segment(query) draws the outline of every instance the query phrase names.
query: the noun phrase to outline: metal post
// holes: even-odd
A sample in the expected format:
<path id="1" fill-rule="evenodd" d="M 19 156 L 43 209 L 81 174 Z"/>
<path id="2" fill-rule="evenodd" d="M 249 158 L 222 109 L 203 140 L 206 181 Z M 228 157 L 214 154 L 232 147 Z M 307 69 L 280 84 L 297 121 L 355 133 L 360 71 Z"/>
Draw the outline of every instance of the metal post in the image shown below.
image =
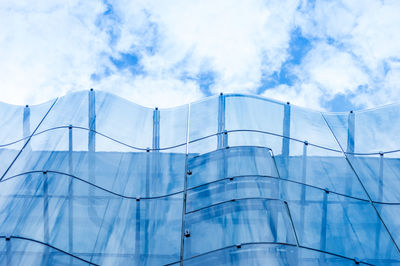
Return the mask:
<path id="1" fill-rule="evenodd" d="M 284 107 L 283 127 L 283 136 L 286 136 L 282 138 L 282 155 L 284 158 L 288 158 L 289 157 L 290 131 L 290 121 L 291 111 L 291 107 L 289 102 L 287 102 L 287 103 Z"/>
<path id="2" fill-rule="evenodd" d="M 13 265 L 12 262 L 12 258 L 13 254 L 11 245 L 11 237 L 7 236 L 5 237 L 6 245 L 6 262 L 7 264 L 5 265 L 9 266 Z"/>
<path id="3" fill-rule="evenodd" d="M 159 107 L 156 107 L 153 112 L 153 139 L 152 146 L 153 150 L 158 151 L 158 150 L 160 147 L 160 112 L 158 108 Z"/>
<path id="4" fill-rule="evenodd" d="M 378 182 L 378 200 L 379 202 L 383 202 L 383 196 L 384 176 L 384 153 L 380 151 L 379 155 L 380 155 L 379 159 L 379 163 Z M 380 239 L 381 225 L 379 217 L 377 217 L 376 228 L 375 250 L 376 257 L 377 256 L 378 256 L 380 249 Z"/>
<path id="5" fill-rule="evenodd" d="M 136 265 L 140 265 L 141 263 L 140 259 L 141 253 L 141 239 L 140 235 L 141 229 L 141 224 L 140 205 L 140 201 L 139 197 L 136 201 L 136 218 L 135 233 L 135 251 Z"/>
<path id="6" fill-rule="evenodd" d="M 348 116 L 348 126 L 347 145 L 347 153 L 354 153 L 354 140 L 355 134 L 354 136 L 355 130 L 355 115 L 353 111 L 350 111 L 349 115 Z"/>
<path id="7" fill-rule="evenodd" d="M 327 214 L 327 207 L 328 205 L 327 200 L 329 191 L 326 188 L 323 198 L 322 215 L 321 226 L 320 241 L 321 245 L 321 249 L 322 251 L 326 251 L 326 236 Z M 325 259 L 325 253 L 322 252 L 321 255 L 321 260 L 324 261 Z"/>
<path id="8" fill-rule="evenodd" d="M 68 190 L 68 225 L 69 252 L 73 254 L 73 180 L 71 176 L 70 178 Z M 71 124 L 68 128 L 69 136 L 69 143 L 68 156 L 69 170 L 69 174 L 72 175 L 73 173 L 73 139 L 72 130 L 72 126 Z M 72 263 L 72 259 L 70 262 Z"/>
<path id="9" fill-rule="evenodd" d="M 30 128 L 30 107 L 27 105 L 26 105 L 23 112 L 23 138 L 25 138 L 25 142 L 28 141 L 29 136 L 31 135 Z M 25 148 L 25 149 L 30 150 L 30 143 L 28 142 Z"/>
<path id="10" fill-rule="evenodd" d="M 88 100 L 89 101 L 88 118 L 88 129 L 89 127 L 88 136 L 88 168 L 89 180 L 91 183 L 95 183 L 95 145 L 95 138 L 96 124 L 95 101 L 95 92 L 92 88 L 91 90 L 90 88 Z M 89 195 L 92 196 L 94 191 L 92 186 L 90 186 L 89 189 Z"/>
<path id="11" fill-rule="evenodd" d="M 218 129 L 217 144 L 217 148 L 220 149 L 228 146 L 228 136 L 226 132 L 225 131 L 225 96 L 221 92 L 219 97 L 218 112 Z"/>
<path id="12" fill-rule="evenodd" d="M 49 243 L 49 225 L 48 204 L 48 180 L 47 171 L 44 171 L 43 174 L 43 223 L 44 239 L 44 243 Z M 49 248 L 47 247 L 46 246 L 44 254 L 42 259 L 43 265 L 47 264 L 48 260 L 49 252 Z"/>
<path id="13" fill-rule="evenodd" d="M 300 200 L 301 205 L 300 216 L 301 214 L 300 232 L 302 232 L 304 231 L 305 221 L 305 217 L 306 197 L 306 186 L 304 185 L 302 185 L 301 194 L 301 202 Z M 303 148 L 302 173 L 302 183 L 305 184 L 306 184 L 307 176 L 307 152 L 308 142 L 306 141 L 305 140 Z"/>
<path id="14" fill-rule="evenodd" d="M 88 121 L 89 133 L 88 148 L 89 152 L 94 152 L 95 150 L 95 140 L 96 122 L 95 103 L 95 93 L 93 89 L 90 89 L 89 94 L 89 119 Z"/>

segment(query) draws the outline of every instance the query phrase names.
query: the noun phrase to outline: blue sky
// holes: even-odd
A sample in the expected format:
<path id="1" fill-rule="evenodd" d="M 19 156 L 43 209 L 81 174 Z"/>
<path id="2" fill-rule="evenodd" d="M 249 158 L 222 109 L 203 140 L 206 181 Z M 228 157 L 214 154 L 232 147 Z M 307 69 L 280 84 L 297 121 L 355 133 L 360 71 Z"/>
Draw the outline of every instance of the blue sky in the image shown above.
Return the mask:
<path id="1" fill-rule="evenodd" d="M 323 1 L 281 0 L 271 1 L 253 0 L 189 1 L 185 0 L 161 1 L 110 1 L 98 0 L 44 1 L 0 1 L 0 59 L 1 101 L 18 104 L 36 104 L 73 91 L 92 88 L 109 91 L 142 105 L 166 107 L 180 105 L 222 92 L 244 93 L 255 94 L 319 110 L 340 111 L 369 108 L 400 101 L 400 1 L 363 0 Z"/>

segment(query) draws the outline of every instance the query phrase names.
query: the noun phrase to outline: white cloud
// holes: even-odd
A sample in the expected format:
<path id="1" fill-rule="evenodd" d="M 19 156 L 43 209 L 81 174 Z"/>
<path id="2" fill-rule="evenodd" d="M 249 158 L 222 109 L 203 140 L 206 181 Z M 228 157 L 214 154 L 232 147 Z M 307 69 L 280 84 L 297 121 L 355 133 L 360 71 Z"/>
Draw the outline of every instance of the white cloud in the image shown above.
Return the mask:
<path id="1" fill-rule="evenodd" d="M 297 0 L 264 2 L 260 0 L 242 1 L 153 1 L 116 1 L 112 3 L 112 14 L 101 16 L 109 8 L 101 1 L 77 1 L 61 2 L 56 3 L 45 1 L 0 4 L 1 29 L 0 54 L 2 61 L 0 65 L 0 80 L 2 80 L 2 101 L 23 104 L 29 99 L 29 103 L 38 102 L 61 95 L 70 90 L 87 89 L 91 87 L 104 88 L 118 94 L 127 95 L 130 100 L 152 104 L 154 103 L 143 98 L 151 92 L 152 98 L 163 100 L 161 104 L 167 106 L 179 104 L 178 99 L 191 99 L 202 96 L 198 86 L 194 81 L 202 72 L 213 73 L 215 83 L 211 87 L 212 93 L 223 91 L 255 92 L 259 86 L 262 75 L 278 70 L 287 57 L 287 50 L 297 4 Z M 116 58 L 121 53 L 137 53 L 144 72 L 136 76 L 113 66 L 109 59 L 110 55 Z M 166 97 L 166 88 L 170 88 L 172 95 L 183 95 L 178 97 Z M 99 80 L 94 81 L 89 78 L 94 73 L 98 74 Z M 101 74 L 107 72 L 107 76 L 101 79 Z"/>
<path id="2" fill-rule="evenodd" d="M 66 1 L 10 1 L 0 2 L 0 59 L 1 101 L 20 104 L 40 102 L 63 94 L 71 90 L 94 88 L 110 91 L 144 105 L 164 107 L 178 105 L 203 97 L 197 79 L 202 73 L 212 73 L 214 82 L 210 87 L 211 93 L 224 92 L 238 92 L 255 93 L 262 84 L 262 79 L 280 71 L 282 65 L 289 57 L 288 51 L 292 30 L 298 26 L 302 33 L 311 40 L 311 49 L 299 65 L 286 66 L 289 72 L 297 78 L 293 86 L 280 85 L 266 91 L 264 95 L 319 109 L 323 108 L 322 103 L 334 98 L 338 94 L 352 95 L 353 103 L 365 105 L 369 107 L 400 99 L 398 84 L 400 52 L 400 32 L 397 28 L 400 23 L 400 2 L 371 0 L 321 1 L 309 2 L 300 0 L 272 1 L 253 0 L 249 1 L 230 0 L 222 1 L 162 1 L 128 0 L 112 1 L 109 5 L 101 1 L 70 0 Z M 110 57 L 119 58 L 121 53 L 133 53 L 138 56 L 140 71 L 134 74 L 124 68 L 118 68 L 110 61 Z M 97 79 L 91 79 L 91 74 L 96 74 Z M 365 89 L 359 90 L 360 84 Z"/>
<path id="3" fill-rule="evenodd" d="M 322 91 L 323 98 L 328 99 L 337 94 L 345 94 L 350 93 L 355 94 L 352 99 L 353 104 L 371 107 L 388 103 L 400 98 L 400 90 L 396 91 L 389 80 L 394 80 L 391 76 L 398 75 L 397 70 L 393 68 L 393 63 L 400 60 L 400 32 L 397 27 L 400 23 L 400 1 L 380 1 L 376 0 L 358 1 L 349 1 L 317 1 L 315 7 L 311 9 L 308 5 L 303 4 L 301 11 L 296 17 L 296 21 L 306 36 L 315 40 L 316 44 L 299 69 L 303 69 L 299 74 L 301 82 L 307 81 L 318 86 L 318 90 Z M 321 43 L 329 43 L 331 48 L 321 49 Z M 356 91 L 357 85 L 365 85 L 366 89 L 360 91 Z"/>
<path id="4" fill-rule="evenodd" d="M 104 7 L 99 1 L 72 1 L 55 3 L 51 1 L 9 1 L 0 3 L 0 61 L 1 101 L 21 104 L 40 102 L 56 97 L 72 89 L 87 89 L 90 84 L 90 75 L 101 61 L 101 53 L 108 50 L 106 41 L 108 37 L 105 33 L 98 30 L 95 24 L 96 17 L 104 11 Z"/>

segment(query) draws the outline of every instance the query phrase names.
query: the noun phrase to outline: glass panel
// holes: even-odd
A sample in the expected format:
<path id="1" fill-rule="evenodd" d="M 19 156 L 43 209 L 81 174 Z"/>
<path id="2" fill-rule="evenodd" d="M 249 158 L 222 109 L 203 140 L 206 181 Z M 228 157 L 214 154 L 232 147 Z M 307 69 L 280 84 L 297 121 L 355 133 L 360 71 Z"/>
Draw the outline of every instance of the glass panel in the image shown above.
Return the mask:
<path id="1" fill-rule="evenodd" d="M 4 239 L 1 239 L 2 242 L 0 246 L 0 264 L 3 265 L 89 265 L 84 261 L 50 247 L 30 240 L 14 238 L 9 239 L 11 240 L 4 241 Z"/>
<path id="2" fill-rule="evenodd" d="M 232 147 L 228 149 L 222 149 L 197 156 L 192 156 L 188 161 L 188 168 L 191 172 L 191 175 L 188 175 L 188 188 L 224 178 L 245 175 L 254 175 L 277 176 L 277 173 L 275 164 L 268 149 L 260 147 Z"/>
<path id="3" fill-rule="evenodd" d="M 60 98 L 55 105 L 52 111 L 40 127 L 40 131 L 61 126 L 67 127 L 71 125 L 75 127 L 81 127 L 89 129 L 89 98 L 93 99 L 94 103 L 93 116 L 91 128 L 104 135 L 131 146 L 142 148 L 152 147 L 153 125 L 153 109 L 143 107 L 113 95 L 99 91 L 88 92 L 82 91 L 83 92 L 72 93 Z M 88 97 L 91 92 L 94 97 Z"/>
<path id="4" fill-rule="evenodd" d="M 396 104 L 370 110 L 354 112 L 354 152 L 359 153 L 367 153 L 396 150 L 400 148 L 397 140 L 400 129 L 400 124 L 393 121 L 397 121 L 400 116 L 400 105 Z M 348 140 L 347 135 L 349 123 L 349 116 L 352 114 L 327 114 L 325 116 L 342 146 L 346 151 Z"/>
<path id="5" fill-rule="evenodd" d="M 0 104 L 0 178 L 4 175 L 10 165 L 17 156 L 19 152 L 28 140 L 29 136 L 34 132 L 48 111 L 51 107 L 55 100 L 53 100 L 42 104 L 29 107 L 17 106 L 1 103 Z M 31 148 L 29 142 L 26 147 L 27 151 Z"/>
<path id="6" fill-rule="evenodd" d="M 186 106 L 177 107 L 169 109 L 160 109 L 160 130 L 159 134 L 160 138 L 160 147 L 163 148 L 169 147 L 177 145 L 184 145 L 186 148 L 187 123 L 188 121 L 188 105 L 184 105 Z M 165 152 L 172 152 L 169 150 L 165 150 Z"/>
<path id="7" fill-rule="evenodd" d="M 310 143 L 324 147 L 336 150 L 341 151 L 340 147 L 336 141 L 323 116 L 320 112 L 314 111 L 307 109 L 295 106 L 291 106 L 290 116 L 290 137 L 303 141 L 307 141 Z"/>
<path id="8" fill-rule="evenodd" d="M 295 243 L 293 232 L 288 215 L 287 210 L 283 202 L 276 200 L 252 199 L 230 201 L 225 203 L 212 206 L 192 213 L 186 214 L 185 221 L 185 230 L 189 230 L 190 236 L 185 237 L 184 246 L 184 257 L 187 258 L 200 254 L 233 245 L 252 242 L 272 242 Z"/>
<path id="9" fill-rule="evenodd" d="M 211 97 L 199 102 L 192 103 L 190 106 L 190 117 L 189 136 L 191 141 L 207 136 L 218 133 L 218 96 L 216 97 Z M 218 148 L 216 146 L 211 149 L 212 150 Z"/>
<path id="10" fill-rule="evenodd" d="M 359 198 L 367 199 L 367 197 L 353 170 L 342 153 L 324 149 L 310 145 L 305 145 L 304 143 L 295 141 L 290 141 L 290 152 L 288 157 L 274 152 L 274 156 L 280 177 L 283 178 L 311 185 L 324 189 L 326 188 L 339 193 Z"/>
<path id="11" fill-rule="evenodd" d="M 279 179 L 272 178 L 261 176 L 244 176 L 242 177 L 237 177 L 229 179 L 224 179 L 220 181 L 191 189 L 187 191 L 187 207 L 186 211 L 189 212 L 215 204 L 216 204 L 234 199 L 258 197 L 280 199 L 280 190 Z"/>
<path id="12" fill-rule="evenodd" d="M 282 135 L 283 133 L 283 127 L 284 105 L 279 103 L 273 102 L 266 99 L 237 95 L 226 95 L 226 130 L 257 130 L 269 132 Z"/>
<path id="13" fill-rule="evenodd" d="M 399 224 L 400 216 L 400 205 L 375 204 L 383 220 L 397 244 L 398 246 L 400 243 L 400 222 Z M 380 232 L 378 231 L 375 233 L 379 234 Z"/>
<path id="14" fill-rule="evenodd" d="M 374 263 L 374 261 L 379 259 L 388 260 L 394 259 L 399 260 L 399 255 L 389 235 L 383 226 L 371 204 L 367 201 L 363 201 L 337 195 L 333 193 L 326 193 L 323 191 L 294 184 L 285 183 L 284 194 L 288 203 L 300 245 L 330 252 L 348 257 L 356 257 L 364 261 Z"/>
<path id="15" fill-rule="evenodd" d="M 163 264 L 179 260 L 181 238 L 182 194 L 163 198 L 148 200 L 142 200 L 128 199 L 100 190 L 80 181 L 64 175 L 35 173 L 29 175 L 19 176 L 2 182 L 0 188 L 0 235 L 9 235 L 27 237 L 47 243 L 61 249 L 77 255 L 84 254 L 104 254 L 104 256 L 92 256 L 88 259 L 95 263 L 102 264 L 106 263 L 121 264 L 129 260 L 143 265 Z"/>
<path id="16" fill-rule="evenodd" d="M 6 178 L 30 171 L 54 171 L 75 176 L 118 194 L 134 197 L 140 197 L 161 196 L 183 190 L 183 186 L 185 170 L 186 148 L 182 146 L 175 149 L 170 149 L 168 153 L 153 152 L 141 152 L 99 135 L 97 137 L 95 152 L 88 151 L 88 130 L 76 128 L 71 129 L 65 128 L 59 128 L 34 136 L 31 140 L 31 149 L 24 150 L 6 175 Z M 70 146 L 70 136 L 72 145 Z"/>
<path id="17" fill-rule="evenodd" d="M 400 157 L 399 159 L 400 152 L 397 153 L 385 154 L 385 156 L 374 155 L 366 156 L 361 156 L 357 155 L 353 156 L 349 155 L 348 158 L 367 190 L 372 199 L 379 202 L 400 203 L 400 196 L 397 188 L 400 188 L 400 182 L 399 178 L 400 174 Z"/>
<path id="18" fill-rule="evenodd" d="M 354 261 L 316 251 L 296 247 L 288 245 L 266 244 L 247 244 L 240 247 L 241 248 L 232 247 L 210 253 L 191 259 L 184 261 L 184 265 L 263 265 L 312 265 L 354 265 Z"/>

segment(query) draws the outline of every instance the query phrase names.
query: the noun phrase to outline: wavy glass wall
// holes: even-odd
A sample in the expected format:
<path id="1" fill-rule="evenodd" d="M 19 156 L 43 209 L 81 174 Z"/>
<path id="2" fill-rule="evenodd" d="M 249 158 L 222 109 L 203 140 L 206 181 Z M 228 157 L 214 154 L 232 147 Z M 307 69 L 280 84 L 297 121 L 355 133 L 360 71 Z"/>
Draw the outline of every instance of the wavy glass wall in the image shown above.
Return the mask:
<path id="1" fill-rule="evenodd" d="M 110 94 L 92 90 L 74 93 L 41 105 L 23 107 L 0 104 L 0 263 L 14 265 L 24 264 L 143 265 L 203 265 L 207 263 L 222 265 L 301 265 L 320 264 L 349 265 L 358 264 L 387 265 L 400 263 L 399 186 L 400 166 L 397 136 L 400 107 L 396 105 L 368 111 L 328 114 L 305 109 L 259 97 L 235 94 L 221 95 L 172 109 L 145 108 Z"/>

